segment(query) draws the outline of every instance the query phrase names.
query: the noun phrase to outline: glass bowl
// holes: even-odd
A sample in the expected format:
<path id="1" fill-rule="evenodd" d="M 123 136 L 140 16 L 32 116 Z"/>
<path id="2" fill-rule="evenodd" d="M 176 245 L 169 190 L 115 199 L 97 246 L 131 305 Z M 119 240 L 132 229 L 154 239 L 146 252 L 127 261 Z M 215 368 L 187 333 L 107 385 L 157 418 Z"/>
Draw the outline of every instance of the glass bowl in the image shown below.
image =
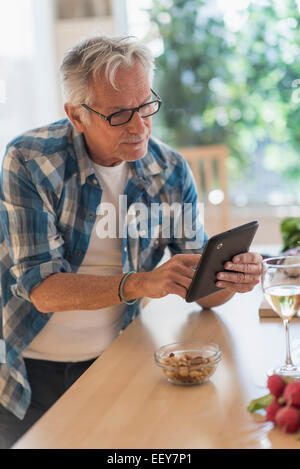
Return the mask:
<path id="1" fill-rule="evenodd" d="M 221 348 L 216 343 L 205 343 L 195 340 L 191 341 L 173 343 L 162 346 L 154 352 L 155 363 L 161 367 L 169 382 L 174 384 L 187 385 L 193 385 L 202 383 L 208 381 L 215 371 L 222 356 Z"/>

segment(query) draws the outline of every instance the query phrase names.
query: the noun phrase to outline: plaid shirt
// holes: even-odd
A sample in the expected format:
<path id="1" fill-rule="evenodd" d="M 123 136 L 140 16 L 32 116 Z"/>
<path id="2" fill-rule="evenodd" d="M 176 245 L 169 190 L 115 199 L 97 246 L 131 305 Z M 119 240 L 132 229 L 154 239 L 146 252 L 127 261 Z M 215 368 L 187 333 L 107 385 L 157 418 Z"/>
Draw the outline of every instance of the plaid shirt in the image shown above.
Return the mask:
<path id="1" fill-rule="evenodd" d="M 24 417 L 31 400 L 31 391 L 21 353 L 41 330 L 53 313 L 44 314 L 38 311 L 30 300 L 30 291 L 50 275 L 62 272 L 76 272 L 85 257 L 102 192 L 86 149 L 83 135 L 77 132 L 68 119 L 64 119 L 51 125 L 30 131 L 10 142 L 3 160 L 0 187 L 0 270 L 1 274 L 0 303 L 2 314 L 0 318 L 0 402 L 20 419 Z M 199 214 L 195 186 L 189 168 L 181 156 L 167 146 L 151 138 L 148 145 L 148 151 L 145 157 L 130 163 L 131 174 L 124 193 L 127 197 L 127 209 L 138 201 L 148 206 L 153 203 L 189 203 L 192 207 L 193 227 Z M 122 236 L 122 257 L 123 271 L 151 271 L 162 258 L 165 248 L 169 248 L 172 254 L 184 252 L 200 252 L 206 239 L 202 224 L 197 233 L 197 242 L 190 250 L 188 243 L 192 238 L 175 238 L 173 231 L 168 238 L 162 236 L 162 217 L 158 216 L 153 231 L 136 237 Z M 140 300 L 133 305 L 128 306 L 124 314 L 123 330 L 140 311 Z M 131 223 L 137 223 L 137 218 L 125 223 L 124 234 L 128 232 Z"/>

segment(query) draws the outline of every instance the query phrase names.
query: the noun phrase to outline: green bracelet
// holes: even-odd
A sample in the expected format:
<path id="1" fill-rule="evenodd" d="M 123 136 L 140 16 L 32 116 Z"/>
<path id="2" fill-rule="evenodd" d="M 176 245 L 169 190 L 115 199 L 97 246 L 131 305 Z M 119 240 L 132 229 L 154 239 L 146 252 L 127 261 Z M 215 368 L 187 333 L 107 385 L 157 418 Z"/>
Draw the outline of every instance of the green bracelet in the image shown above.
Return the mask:
<path id="1" fill-rule="evenodd" d="M 130 305 L 134 304 L 137 300 L 138 299 L 135 299 L 131 301 L 130 302 L 125 300 L 123 294 L 123 289 L 125 282 L 129 275 L 130 275 L 137 272 L 134 271 L 130 271 L 124 275 L 121 281 L 120 286 L 120 290 L 119 288 L 120 294 L 121 295 L 119 295 L 122 302 L 128 305 Z"/>

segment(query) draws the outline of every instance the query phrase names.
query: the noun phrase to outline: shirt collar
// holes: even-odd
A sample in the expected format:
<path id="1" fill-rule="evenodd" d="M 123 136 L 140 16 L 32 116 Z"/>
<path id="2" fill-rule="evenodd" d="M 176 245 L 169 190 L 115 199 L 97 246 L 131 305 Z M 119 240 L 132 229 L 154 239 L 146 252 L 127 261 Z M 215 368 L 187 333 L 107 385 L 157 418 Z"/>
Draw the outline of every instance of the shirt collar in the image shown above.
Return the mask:
<path id="1" fill-rule="evenodd" d="M 73 129 L 73 141 L 79 169 L 80 179 L 81 185 L 84 185 L 87 178 L 89 176 L 96 173 L 95 172 L 92 162 L 88 153 L 84 137 L 82 133 L 78 132 L 74 126 Z"/>

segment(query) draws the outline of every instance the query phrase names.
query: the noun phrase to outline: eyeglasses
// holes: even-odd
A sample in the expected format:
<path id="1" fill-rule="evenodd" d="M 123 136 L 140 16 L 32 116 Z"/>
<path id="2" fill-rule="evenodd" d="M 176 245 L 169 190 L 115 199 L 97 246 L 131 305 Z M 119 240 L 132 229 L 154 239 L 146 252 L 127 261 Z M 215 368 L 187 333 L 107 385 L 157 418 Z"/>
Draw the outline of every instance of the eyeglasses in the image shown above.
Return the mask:
<path id="1" fill-rule="evenodd" d="M 159 111 L 162 101 L 160 97 L 156 92 L 151 89 L 152 93 L 156 99 L 135 108 L 128 109 L 119 111 L 106 116 L 89 107 L 89 106 L 85 104 L 81 104 L 81 106 L 105 120 L 112 126 L 117 126 L 125 124 L 129 122 L 132 118 L 135 112 L 138 112 L 141 118 L 149 117 L 153 115 Z"/>

